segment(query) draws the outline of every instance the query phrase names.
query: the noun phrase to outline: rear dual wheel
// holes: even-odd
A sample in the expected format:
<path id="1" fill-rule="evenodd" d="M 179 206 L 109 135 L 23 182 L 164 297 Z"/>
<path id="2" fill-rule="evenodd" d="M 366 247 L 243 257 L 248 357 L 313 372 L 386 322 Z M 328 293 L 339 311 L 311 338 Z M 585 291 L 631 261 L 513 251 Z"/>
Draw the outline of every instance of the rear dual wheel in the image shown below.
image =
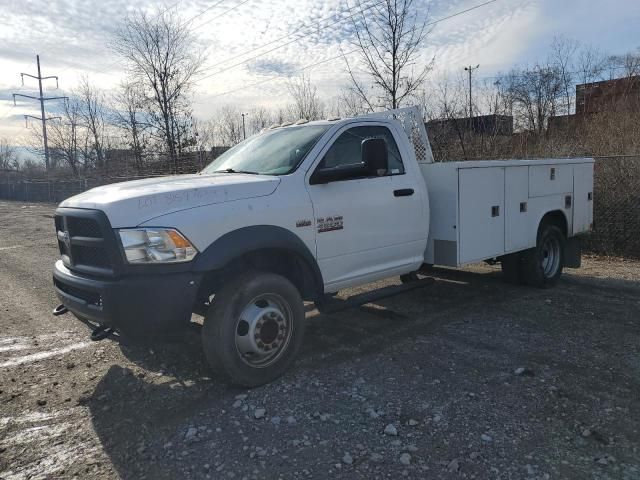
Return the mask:
<path id="1" fill-rule="evenodd" d="M 562 274 L 564 266 L 564 251 L 566 239 L 561 229 L 556 225 L 549 223 L 542 223 L 538 233 L 536 247 L 525 251 L 507 255 L 502 258 L 501 265 L 504 277 L 508 282 L 516 284 L 524 284 L 535 287 L 542 288 L 554 285 Z"/>
<path id="2" fill-rule="evenodd" d="M 270 382 L 280 376 L 291 366 L 301 345 L 304 333 L 304 309 L 302 300 L 296 287 L 288 280 L 282 276 L 270 273 L 253 272 L 242 275 L 233 280 L 217 293 L 206 315 L 202 333 L 202 338 L 205 356 L 213 370 L 239 386 L 254 387 Z"/>

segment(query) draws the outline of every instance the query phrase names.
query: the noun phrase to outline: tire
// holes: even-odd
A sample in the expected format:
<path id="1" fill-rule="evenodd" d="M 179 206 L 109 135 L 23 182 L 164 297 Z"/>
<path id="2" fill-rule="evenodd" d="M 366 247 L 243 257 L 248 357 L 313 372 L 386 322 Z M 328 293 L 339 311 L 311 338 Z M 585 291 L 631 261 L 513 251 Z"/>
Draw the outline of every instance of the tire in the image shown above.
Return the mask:
<path id="1" fill-rule="evenodd" d="M 561 275 L 564 267 L 564 250 L 566 241 L 565 237 L 560 228 L 553 224 L 543 223 L 540 228 L 538 234 L 536 247 L 524 252 L 522 261 L 523 279 L 527 285 L 539 288 L 543 288 L 553 286 L 557 281 Z"/>
<path id="2" fill-rule="evenodd" d="M 504 280 L 509 283 L 516 285 L 520 285 L 523 284 L 523 255 L 519 252 L 503 256 L 501 260 L 501 267 Z"/>
<path id="3" fill-rule="evenodd" d="M 284 277 L 270 273 L 252 272 L 238 276 L 217 293 L 206 314 L 202 331 L 202 343 L 207 361 L 213 370 L 234 384 L 246 387 L 255 387 L 272 381 L 280 376 L 292 365 L 302 343 L 305 326 L 305 316 L 302 298 L 296 287 Z"/>
<path id="4" fill-rule="evenodd" d="M 412 272 L 406 274 L 400 275 L 400 280 L 402 284 L 408 284 L 413 283 L 420 280 L 416 272 Z"/>

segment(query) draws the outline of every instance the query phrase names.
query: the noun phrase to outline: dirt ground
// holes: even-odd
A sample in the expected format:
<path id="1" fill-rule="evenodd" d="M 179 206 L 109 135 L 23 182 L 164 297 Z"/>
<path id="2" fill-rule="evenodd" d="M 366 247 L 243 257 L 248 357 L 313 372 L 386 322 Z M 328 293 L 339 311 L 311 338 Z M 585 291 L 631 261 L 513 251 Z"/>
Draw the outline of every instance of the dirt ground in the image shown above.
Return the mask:
<path id="1" fill-rule="evenodd" d="M 51 267 L 58 256 L 53 225 L 54 206 L 0 202 L 0 478 L 7 480 L 34 478 L 235 479 L 309 478 L 542 479 L 640 479 L 640 262 L 585 257 L 583 269 L 568 271 L 555 289 L 541 290 L 505 285 L 496 267 L 480 266 L 461 271 L 434 270 L 435 284 L 338 314 L 320 315 L 309 307 L 307 337 L 296 367 L 277 382 L 252 390 L 240 390 L 210 377 L 195 330 L 182 345 L 141 346 L 114 341 L 90 342 L 87 328 L 70 314 L 54 318 L 50 312 L 57 304 L 51 283 Z"/>

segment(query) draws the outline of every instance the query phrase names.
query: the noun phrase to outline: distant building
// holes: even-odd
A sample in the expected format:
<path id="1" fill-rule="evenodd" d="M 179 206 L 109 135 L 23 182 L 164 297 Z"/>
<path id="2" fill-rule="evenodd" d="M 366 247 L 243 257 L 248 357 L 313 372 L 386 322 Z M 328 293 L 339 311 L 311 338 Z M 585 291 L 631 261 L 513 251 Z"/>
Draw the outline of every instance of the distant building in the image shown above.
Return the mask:
<path id="1" fill-rule="evenodd" d="M 636 107 L 640 105 L 640 75 L 611 80 L 582 84 L 576 86 L 576 115 L 599 113 L 609 111 L 616 111 L 622 108 L 627 108 L 632 105 Z"/>
<path id="2" fill-rule="evenodd" d="M 640 75 L 623 78 L 576 85 L 576 110 L 575 114 L 555 116 L 548 119 L 548 130 L 567 129 L 573 129 L 587 122 L 591 115 L 609 112 L 617 112 L 632 109 L 636 111 L 640 110 Z"/>
<path id="3" fill-rule="evenodd" d="M 459 132 L 467 133 L 471 132 L 477 135 L 508 136 L 512 135 L 513 131 L 513 117 L 506 115 L 484 115 L 470 118 L 466 117 L 450 119 L 439 119 L 426 122 L 427 131 L 434 136 L 442 136 L 455 135 Z"/>

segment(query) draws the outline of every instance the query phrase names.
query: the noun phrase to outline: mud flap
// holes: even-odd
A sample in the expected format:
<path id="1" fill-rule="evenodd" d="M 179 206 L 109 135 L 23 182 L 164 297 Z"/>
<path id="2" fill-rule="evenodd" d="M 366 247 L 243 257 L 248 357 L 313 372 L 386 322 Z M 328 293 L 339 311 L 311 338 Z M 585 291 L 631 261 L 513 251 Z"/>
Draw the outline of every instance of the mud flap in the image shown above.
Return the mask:
<path id="1" fill-rule="evenodd" d="M 580 237 L 575 236 L 566 239 L 565 247 L 564 252 L 564 266 L 570 268 L 581 268 L 581 242 Z"/>

